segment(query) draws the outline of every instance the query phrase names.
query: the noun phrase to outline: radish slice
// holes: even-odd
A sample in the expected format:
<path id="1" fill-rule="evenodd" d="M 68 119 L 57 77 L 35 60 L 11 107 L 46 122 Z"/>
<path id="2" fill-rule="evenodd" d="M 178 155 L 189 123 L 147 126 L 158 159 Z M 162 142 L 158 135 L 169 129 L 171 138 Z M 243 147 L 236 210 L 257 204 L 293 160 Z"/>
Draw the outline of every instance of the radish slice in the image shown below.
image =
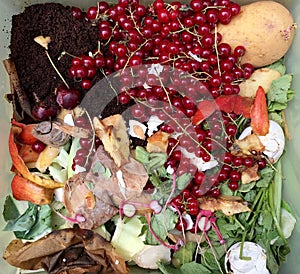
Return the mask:
<path id="1" fill-rule="evenodd" d="M 158 202 L 157 200 L 152 200 L 149 205 L 152 210 L 153 210 L 155 214 L 159 214 L 161 212 L 162 208 L 162 207 Z"/>
<path id="2" fill-rule="evenodd" d="M 134 216 L 136 212 L 136 208 L 133 204 L 127 203 L 126 202 L 123 206 L 123 212 L 125 216 L 130 218 Z"/>
<path id="3" fill-rule="evenodd" d="M 209 230 L 211 226 L 211 222 L 207 219 L 209 218 L 202 216 L 204 217 L 201 217 L 198 223 L 198 225 L 199 229 L 203 232 L 205 232 Z"/>

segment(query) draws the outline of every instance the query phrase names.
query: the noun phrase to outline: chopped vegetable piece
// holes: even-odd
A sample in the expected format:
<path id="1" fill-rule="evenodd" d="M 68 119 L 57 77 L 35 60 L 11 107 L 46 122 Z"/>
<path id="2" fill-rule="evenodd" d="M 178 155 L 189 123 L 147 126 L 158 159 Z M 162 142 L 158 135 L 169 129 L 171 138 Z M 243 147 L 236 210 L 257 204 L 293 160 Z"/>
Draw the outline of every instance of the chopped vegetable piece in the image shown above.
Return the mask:
<path id="1" fill-rule="evenodd" d="M 270 125 L 268 115 L 268 110 L 265 92 L 264 91 L 262 87 L 260 86 L 257 90 L 255 100 L 250 114 L 251 122 L 251 126 L 254 133 L 258 135 L 262 136 L 266 135 L 269 131 L 269 127 Z"/>

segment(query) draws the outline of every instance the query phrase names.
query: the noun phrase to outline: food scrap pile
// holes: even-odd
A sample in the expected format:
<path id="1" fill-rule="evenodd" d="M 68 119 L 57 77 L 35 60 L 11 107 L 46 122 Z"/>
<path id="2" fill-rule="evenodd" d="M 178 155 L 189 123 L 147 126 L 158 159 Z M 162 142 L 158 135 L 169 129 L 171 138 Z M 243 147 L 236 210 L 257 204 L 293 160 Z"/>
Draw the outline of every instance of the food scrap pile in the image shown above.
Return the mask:
<path id="1" fill-rule="evenodd" d="M 281 158 L 288 133 L 284 113 L 294 93 L 291 89 L 292 75 L 286 73 L 284 57 L 293 41 L 295 26 L 292 16 L 283 5 L 270 1 L 262 1 L 242 6 L 227 0 L 191 0 L 189 4 L 159 0 L 147 5 L 141 4 L 136 0 L 119 0 L 116 5 L 101 1 L 84 11 L 77 7 L 67 7 L 53 3 L 31 5 L 12 19 L 11 57 L 4 61 L 11 84 L 11 93 L 7 95 L 14 109 L 9 141 L 9 146 L 14 176 L 11 184 L 12 194 L 6 198 L 3 215 L 7 223 L 5 230 L 14 232 L 16 238 L 7 247 L 4 257 L 10 265 L 23 269 L 37 270 L 42 268 L 49 273 L 129 273 L 129 264 L 148 269 L 158 269 L 163 273 L 276 273 L 289 252 L 288 240 L 293 230 L 296 220 L 291 209 L 281 196 L 283 181 L 281 170 Z M 18 201 L 28 201 L 27 208 L 22 210 Z"/>

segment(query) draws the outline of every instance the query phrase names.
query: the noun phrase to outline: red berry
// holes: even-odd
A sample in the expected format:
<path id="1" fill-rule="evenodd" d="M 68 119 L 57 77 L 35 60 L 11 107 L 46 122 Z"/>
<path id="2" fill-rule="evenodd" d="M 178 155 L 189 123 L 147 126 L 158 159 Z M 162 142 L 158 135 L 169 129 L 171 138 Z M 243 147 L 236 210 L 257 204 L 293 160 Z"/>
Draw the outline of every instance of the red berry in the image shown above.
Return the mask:
<path id="1" fill-rule="evenodd" d="M 241 178 L 241 174 L 240 172 L 236 170 L 232 170 L 229 174 L 231 182 L 232 181 L 239 181 Z"/>
<path id="2" fill-rule="evenodd" d="M 198 185 L 200 185 L 204 182 L 206 177 L 205 173 L 201 171 L 197 171 L 195 174 L 194 178 L 194 182 Z"/>
<path id="3" fill-rule="evenodd" d="M 36 141 L 32 144 L 32 149 L 34 152 L 41 153 L 45 148 L 46 146 L 47 145 L 42 142 L 38 140 Z"/>
<path id="4" fill-rule="evenodd" d="M 59 105 L 64 108 L 69 110 L 73 109 L 79 104 L 81 100 L 81 96 L 78 90 L 74 89 L 67 89 L 66 87 L 62 86 L 61 86 L 57 88 L 56 93 L 56 100 Z"/>
<path id="5" fill-rule="evenodd" d="M 86 14 L 86 18 L 89 20 L 93 20 L 97 18 L 96 17 L 98 13 L 98 7 L 94 6 L 90 7 L 89 7 Z"/>
<path id="6" fill-rule="evenodd" d="M 183 231 L 187 229 L 187 223 L 185 219 L 181 218 L 182 219 L 179 219 L 175 226 L 176 229 L 180 231 Z"/>
<path id="7" fill-rule="evenodd" d="M 81 9 L 77 7 L 72 7 L 71 9 L 71 13 L 73 17 L 79 20 L 83 19 L 84 15 Z"/>
<path id="8" fill-rule="evenodd" d="M 45 101 L 35 105 L 34 106 L 32 110 L 32 113 L 35 118 L 42 121 L 46 120 L 57 115 L 59 111 L 59 107 L 57 103 L 52 101 L 53 100 L 48 100 L 50 101 Z"/>
<path id="9" fill-rule="evenodd" d="M 214 187 L 210 192 L 212 197 L 217 198 L 221 195 L 221 192 L 219 188 L 218 187 Z"/>
<path id="10" fill-rule="evenodd" d="M 192 0 L 190 3 L 190 7 L 192 8 L 194 12 L 200 12 L 203 8 L 204 7 L 203 2 L 202 0 Z"/>
<path id="11" fill-rule="evenodd" d="M 239 187 L 239 183 L 236 181 L 230 181 L 228 184 L 229 189 L 233 191 L 237 190 Z"/>
<path id="12" fill-rule="evenodd" d="M 80 84 L 83 89 L 88 90 L 92 87 L 92 85 L 91 80 L 87 79 L 83 79 Z"/>

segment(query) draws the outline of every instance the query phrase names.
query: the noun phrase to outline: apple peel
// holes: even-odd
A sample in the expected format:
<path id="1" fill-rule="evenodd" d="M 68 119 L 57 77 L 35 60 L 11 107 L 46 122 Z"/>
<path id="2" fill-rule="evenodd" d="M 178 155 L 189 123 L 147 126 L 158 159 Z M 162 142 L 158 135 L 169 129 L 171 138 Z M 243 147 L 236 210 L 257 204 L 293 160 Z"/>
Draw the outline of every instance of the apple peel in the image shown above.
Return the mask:
<path id="1" fill-rule="evenodd" d="M 17 137 L 20 132 L 20 128 L 15 126 L 12 126 L 10 131 L 9 138 L 9 150 L 14 168 L 21 176 L 30 181 L 42 187 L 51 189 L 55 189 L 63 186 L 63 184 L 55 181 L 51 179 L 43 178 L 35 174 L 30 172 L 24 161 L 20 155 L 18 149 L 17 145 L 15 141 L 16 135 Z"/>
<path id="2" fill-rule="evenodd" d="M 11 185 L 12 192 L 13 196 L 16 200 L 28 201 L 38 205 L 41 205 L 50 204 L 52 200 L 54 190 L 53 189 L 45 188 L 34 183 L 16 174 L 13 179 Z"/>

